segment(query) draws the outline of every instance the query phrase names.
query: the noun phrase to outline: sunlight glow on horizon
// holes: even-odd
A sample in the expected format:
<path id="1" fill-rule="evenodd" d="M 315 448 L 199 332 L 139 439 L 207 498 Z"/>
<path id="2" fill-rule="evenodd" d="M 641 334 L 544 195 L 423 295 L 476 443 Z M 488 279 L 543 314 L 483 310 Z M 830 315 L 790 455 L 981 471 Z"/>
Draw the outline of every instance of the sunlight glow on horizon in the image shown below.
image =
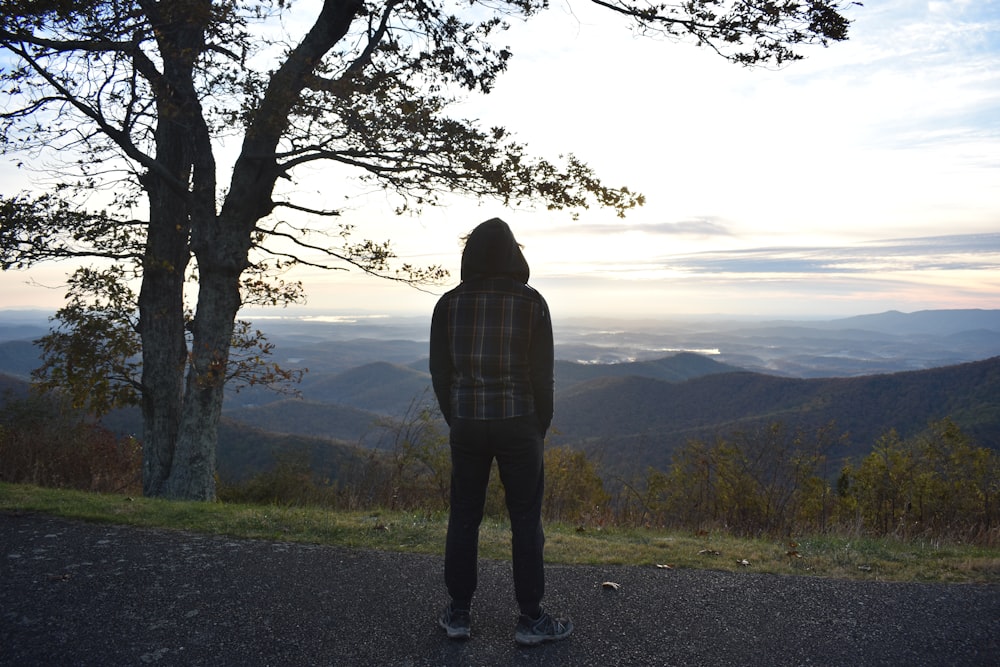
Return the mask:
<path id="1" fill-rule="evenodd" d="M 290 195 L 345 210 L 341 221 L 356 225 L 358 238 L 391 239 L 401 262 L 443 265 L 452 272 L 448 282 L 424 292 L 351 272 L 296 269 L 282 278 L 304 281 L 308 303 L 294 311 L 429 313 L 438 295 L 459 281 L 460 237 L 481 221 L 498 215 L 508 221 L 525 250 L 535 284 L 558 316 L 608 315 L 662 317 L 705 314 L 843 316 L 878 312 L 954 308 L 1000 308 L 1000 15 L 996 2 L 893 0 L 852 8 L 851 40 L 805 51 L 807 59 L 776 70 L 743 70 L 696 46 L 638 38 L 600 7 L 556 0 L 551 9 L 499 36 L 515 55 L 492 95 L 464 100 L 458 109 L 486 125 L 504 125 L 536 154 L 551 159 L 570 152 L 589 164 L 608 186 L 626 185 L 647 195 L 648 204 L 619 220 L 609 211 L 553 212 L 454 198 L 417 216 L 394 217 L 392 197 L 339 182 L 339 170 L 314 170 L 283 186 Z M 53 264 L 27 272 L 0 272 L 0 308 L 25 307 L 58 308 L 69 264 Z M 26 175 L 7 164 L 0 167 L 5 195 L 14 195 Z M 319 0 L 296 4 L 298 17 L 311 15 Z"/>

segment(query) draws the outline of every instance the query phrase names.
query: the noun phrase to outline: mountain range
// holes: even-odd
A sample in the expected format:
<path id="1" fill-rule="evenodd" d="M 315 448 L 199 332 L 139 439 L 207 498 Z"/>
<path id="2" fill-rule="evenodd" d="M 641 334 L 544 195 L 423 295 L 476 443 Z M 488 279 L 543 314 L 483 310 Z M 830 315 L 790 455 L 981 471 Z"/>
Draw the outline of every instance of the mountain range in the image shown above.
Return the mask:
<path id="1" fill-rule="evenodd" d="M 639 376 L 602 378 L 578 384 L 557 395 L 554 443 L 584 448 L 607 467 L 623 458 L 659 468 L 669 466 L 672 451 L 692 438 L 710 442 L 737 432 L 750 432 L 776 422 L 811 432 L 831 423 L 836 434 L 846 436 L 834 455 L 839 458 L 860 457 L 868 452 L 879 437 L 893 428 L 903 439 L 916 435 L 933 422 L 949 417 L 980 445 L 1000 450 L 1000 356 L 985 360 L 927 370 L 846 378 L 797 379 L 743 371 L 706 375 L 674 384 Z"/>
<path id="2" fill-rule="evenodd" d="M 836 456 L 857 457 L 869 452 L 876 439 L 891 428 L 906 438 L 949 416 L 980 445 L 1000 449 L 1000 311 L 931 311 L 911 314 L 891 313 L 819 323 L 685 323 L 657 329 L 654 323 L 620 323 L 616 329 L 599 322 L 575 322 L 557 336 L 556 411 L 549 443 L 585 449 L 608 473 L 623 474 L 669 465 L 672 451 L 692 438 L 707 440 L 756 429 L 776 421 L 810 430 L 829 424 L 844 437 Z M 351 327 L 284 326 L 269 334 L 282 366 L 308 368 L 295 399 L 254 388 L 227 394 L 219 445 L 220 475 L 238 480 L 267 467 L 277 451 L 307 450 L 315 468 L 325 476 L 335 477 L 339 468 L 387 445 L 384 425 L 427 406 L 436 417 L 419 321 L 390 328 L 391 337 L 382 337 L 367 323 L 364 338 L 350 338 Z M 0 387 L 21 388 L 31 369 L 38 365 L 38 351 L 29 338 L 8 338 L 20 323 L 0 327 Z M 107 423 L 119 431 L 139 432 L 135 411 L 108 416 Z M 824 375 L 817 369 L 841 359 L 841 375 Z M 861 373 L 864 367 L 890 370 Z"/>

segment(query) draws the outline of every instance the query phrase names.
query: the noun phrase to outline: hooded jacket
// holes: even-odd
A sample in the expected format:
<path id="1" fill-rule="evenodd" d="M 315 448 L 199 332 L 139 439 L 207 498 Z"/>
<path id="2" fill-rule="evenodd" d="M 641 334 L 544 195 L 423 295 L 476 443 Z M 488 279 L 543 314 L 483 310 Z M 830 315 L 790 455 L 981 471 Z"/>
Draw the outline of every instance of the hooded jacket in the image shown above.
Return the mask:
<path id="1" fill-rule="evenodd" d="M 430 369 L 434 391 L 442 413 L 448 423 L 454 418 L 481 420 L 501 419 L 534 414 L 543 436 L 551 423 L 553 408 L 553 337 L 548 307 L 541 294 L 526 284 L 530 274 L 528 265 L 508 225 L 497 217 L 479 225 L 467 236 L 461 263 L 461 284 L 440 298 L 433 312 L 430 339 Z"/>

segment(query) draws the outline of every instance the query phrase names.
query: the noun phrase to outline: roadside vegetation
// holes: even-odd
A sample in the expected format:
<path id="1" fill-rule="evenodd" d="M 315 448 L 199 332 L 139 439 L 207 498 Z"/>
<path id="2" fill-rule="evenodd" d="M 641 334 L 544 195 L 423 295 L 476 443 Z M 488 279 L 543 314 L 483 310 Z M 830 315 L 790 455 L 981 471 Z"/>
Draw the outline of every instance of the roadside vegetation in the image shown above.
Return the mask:
<path id="1" fill-rule="evenodd" d="M 695 568 L 747 572 L 844 578 L 856 580 L 1000 584 L 1000 549 L 938 540 L 836 536 L 800 537 L 793 541 L 774 538 L 739 538 L 721 532 L 699 533 L 640 527 L 582 527 L 572 523 L 556 521 L 547 523 L 546 561 L 551 564 L 648 567 L 661 569 L 667 577 L 672 570 Z M 334 510 L 316 506 L 272 505 L 168 500 L 0 483 L 0 513 L 38 512 L 72 519 L 162 529 L 174 529 L 244 538 L 331 545 L 342 547 L 433 554 L 442 553 L 447 522 L 446 511 L 361 510 Z M 480 544 L 484 558 L 509 558 L 509 530 L 504 519 L 493 516 L 484 520 Z"/>
<path id="2" fill-rule="evenodd" d="M 908 441 L 888 431 L 860 462 L 830 459 L 838 441 L 832 426 L 808 433 L 777 423 L 753 433 L 741 432 L 713 442 L 692 441 L 675 452 L 669 470 L 650 470 L 636 479 L 603 479 L 599 468 L 583 451 L 559 447 L 546 450 L 547 560 L 552 563 L 659 567 L 664 570 L 702 568 L 891 581 L 1000 582 L 1000 463 L 996 451 L 975 445 L 953 422 L 944 419 Z M 361 452 L 332 479 L 314 476 L 308 457 L 293 450 L 275 453 L 275 466 L 239 483 L 219 479 L 219 502 L 185 502 L 141 497 L 141 445 L 133 438 L 119 438 L 53 397 L 32 396 L 9 400 L 0 424 L 0 511 L 41 512 L 73 519 L 360 548 L 441 553 L 447 521 L 449 466 L 447 441 L 428 409 L 415 406 L 403 420 L 386 426 L 381 450 Z M 510 550 L 500 483 L 491 484 L 481 541 L 483 556 L 505 558 Z"/>

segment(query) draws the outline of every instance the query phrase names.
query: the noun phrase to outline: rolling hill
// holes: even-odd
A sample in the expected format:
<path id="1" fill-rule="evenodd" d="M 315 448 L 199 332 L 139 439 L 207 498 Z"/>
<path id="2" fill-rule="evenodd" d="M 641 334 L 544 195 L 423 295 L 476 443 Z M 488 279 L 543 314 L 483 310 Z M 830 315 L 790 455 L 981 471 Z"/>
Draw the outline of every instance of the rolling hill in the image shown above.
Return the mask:
<path id="1" fill-rule="evenodd" d="M 244 481 L 263 471 L 272 469 L 277 462 L 290 455 L 294 457 L 304 457 L 308 463 L 311 474 L 316 479 L 333 481 L 341 478 L 346 474 L 360 469 L 368 461 L 368 453 L 357 445 L 328 438 L 273 433 L 253 428 L 224 417 L 220 424 L 217 457 L 217 468 L 220 479 L 230 483 Z"/>
<path id="2" fill-rule="evenodd" d="M 430 385 L 430 377 L 428 372 L 386 362 L 374 362 L 341 373 L 308 377 L 304 379 L 300 388 L 304 397 L 317 402 L 343 405 L 386 415 L 402 416 L 414 400 L 419 400 Z"/>
<path id="3" fill-rule="evenodd" d="M 287 399 L 252 408 L 246 407 L 227 410 L 224 414 L 229 420 L 260 430 L 283 434 L 293 434 L 315 437 L 328 438 L 350 442 L 359 442 L 366 436 L 370 436 L 380 417 L 372 412 L 342 405 L 295 399 Z"/>
<path id="4" fill-rule="evenodd" d="M 988 360 L 935 369 L 851 378 L 799 379 L 744 372 L 706 375 L 677 384 L 639 377 L 602 378 L 578 384 L 557 396 L 552 443 L 584 448 L 602 462 L 618 462 L 615 467 L 669 466 L 672 450 L 693 438 L 712 439 L 780 420 L 790 426 L 813 429 L 832 422 L 838 433 L 847 432 L 847 444 L 840 456 L 859 456 L 868 452 L 878 437 L 893 428 L 904 438 L 918 433 L 931 422 L 950 417 L 980 445 L 1000 449 L 1000 356 Z"/>
<path id="5" fill-rule="evenodd" d="M 566 388 L 578 383 L 599 378 L 636 376 L 670 382 L 679 382 L 701 376 L 738 371 L 737 367 L 718 362 L 708 357 L 691 353 L 680 353 L 654 360 L 609 364 L 588 364 L 557 360 L 555 364 L 555 376 L 557 388 Z"/>
<path id="6" fill-rule="evenodd" d="M 12 340 L 0 342 L 0 372 L 27 380 L 29 379 L 32 371 L 41 365 L 40 350 L 31 340 Z"/>
<path id="7" fill-rule="evenodd" d="M 217 468 L 221 481 L 230 483 L 243 481 L 261 472 L 272 469 L 278 461 L 290 455 L 307 458 L 313 475 L 321 479 L 339 479 L 343 471 L 356 470 L 368 461 L 370 450 L 364 449 L 352 438 L 342 438 L 332 434 L 320 435 L 262 429 L 223 415 L 219 425 L 217 451 Z M 113 411 L 102 420 L 103 424 L 117 433 L 142 433 L 141 417 L 137 408 L 127 408 Z M 333 406 L 324 406 L 326 412 L 345 414 Z"/>
<path id="8" fill-rule="evenodd" d="M 24 379 L 10 375 L 6 373 L 0 373 L 0 406 L 2 404 L 4 397 L 9 396 L 20 398 L 26 395 L 29 390 L 29 383 Z"/>

